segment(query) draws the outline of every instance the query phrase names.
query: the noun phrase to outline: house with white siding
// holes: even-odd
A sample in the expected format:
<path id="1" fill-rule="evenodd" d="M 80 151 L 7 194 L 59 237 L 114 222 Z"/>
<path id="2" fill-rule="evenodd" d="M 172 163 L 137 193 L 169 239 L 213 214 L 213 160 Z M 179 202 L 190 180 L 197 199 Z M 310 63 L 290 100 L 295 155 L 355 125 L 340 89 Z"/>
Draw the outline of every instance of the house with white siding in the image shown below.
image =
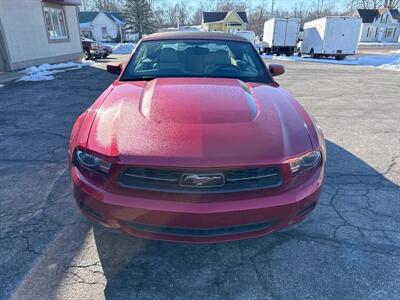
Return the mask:
<path id="1" fill-rule="evenodd" d="M 80 0 L 0 0 L 0 72 L 5 71 L 11 71 L 45 63 L 56 63 L 80 59 L 82 53 L 82 49 L 78 19 L 78 13 L 77 6 L 80 5 Z"/>
<path id="2" fill-rule="evenodd" d="M 398 9 L 393 9 L 384 8 L 380 9 L 359 9 L 353 14 L 362 18 L 362 26 L 359 41 L 362 42 L 398 42 L 400 35 L 400 14 Z"/>
<path id="3" fill-rule="evenodd" d="M 80 28 L 83 36 L 94 40 L 103 42 L 107 41 L 111 41 L 120 42 L 122 36 L 122 40 L 127 40 L 127 34 L 125 28 L 124 18 L 122 13 L 115 12 L 109 13 L 101 11 L 99 12 L 79 12 L 79 18 Z"/>

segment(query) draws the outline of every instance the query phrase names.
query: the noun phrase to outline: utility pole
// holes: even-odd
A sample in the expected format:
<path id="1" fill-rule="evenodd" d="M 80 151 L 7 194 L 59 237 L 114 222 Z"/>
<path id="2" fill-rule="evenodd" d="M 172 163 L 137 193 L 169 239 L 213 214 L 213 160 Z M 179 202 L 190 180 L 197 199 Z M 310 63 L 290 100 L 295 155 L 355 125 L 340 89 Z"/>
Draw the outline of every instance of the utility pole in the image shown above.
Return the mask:
<path id="1" fill-rule="evenodd" d="M 271 3 L 271 14 L 273 18 L 274 16 L 274 10 L 275 0 L 272 0 Z"/>
<path id="2" fill-rule="evenodd" d="M 177 29 L 181 28 L 180 27 L 180 25 L 179 18 L 180 20 L 179 8 L 179 4 L 176 4 L 175 9 L 177 24 Z"/>

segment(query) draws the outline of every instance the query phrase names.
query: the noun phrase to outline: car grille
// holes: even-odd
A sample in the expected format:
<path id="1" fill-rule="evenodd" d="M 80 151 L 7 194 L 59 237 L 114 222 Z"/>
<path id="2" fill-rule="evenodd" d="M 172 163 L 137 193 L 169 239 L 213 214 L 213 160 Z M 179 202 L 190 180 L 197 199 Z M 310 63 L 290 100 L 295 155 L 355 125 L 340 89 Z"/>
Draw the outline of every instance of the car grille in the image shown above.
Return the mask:
<path id="1" fill-rule="evenodd" d="M 203 171 L 186 171 L 164 169 L 132 167 L 125 170 L 120 179 L 120 185 L 124 187 L 143 190 L 179 193 L 190 193 L 199 194 L 220 193 L 248 191 L 273 188 L 280 186 L 282 182 L 282 178 L 277 168 L 271 167 L 250 168 L 242 169 L 233 169 L 222 171 L 211 171 L 207 172 Z M 211 175 L 215 174 L 219 176 L 223 175 L 223 184 L 216 186 L 207 186 L 207 184 L 200 186 L 194 186 L 182 185 L 181 179 L 183 175 L 189 175 Z"/>

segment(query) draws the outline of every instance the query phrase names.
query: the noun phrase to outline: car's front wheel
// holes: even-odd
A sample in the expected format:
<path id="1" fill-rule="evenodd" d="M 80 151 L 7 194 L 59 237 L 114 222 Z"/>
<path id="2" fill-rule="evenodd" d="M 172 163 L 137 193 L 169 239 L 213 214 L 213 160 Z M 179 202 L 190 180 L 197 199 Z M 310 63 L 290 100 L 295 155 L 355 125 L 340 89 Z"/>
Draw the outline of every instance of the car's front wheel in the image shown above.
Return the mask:
<path id="1" fill-rule="evenodd" d="M 91 58 L 90 53 L 87 49 L 84 49 L 84 58 L 85 60 L 89 60 Z"/>
<path id="2" fill-rule="evenodd" d="M 345 55 L 336 55 L 335 58 L 335 60 L 344 60 L 345 59 Z"/>

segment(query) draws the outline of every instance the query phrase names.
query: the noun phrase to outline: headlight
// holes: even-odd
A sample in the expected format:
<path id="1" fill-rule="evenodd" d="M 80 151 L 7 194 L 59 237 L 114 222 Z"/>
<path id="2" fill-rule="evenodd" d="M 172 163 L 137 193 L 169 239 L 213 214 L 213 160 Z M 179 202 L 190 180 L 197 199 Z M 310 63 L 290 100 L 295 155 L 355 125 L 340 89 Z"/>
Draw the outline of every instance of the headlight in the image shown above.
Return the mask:
<path id="1" fill-rule="evenodd" d="M 97 43 L 91 43 L 91 49 L 95 50 L 99 48 L 98 47 Z"/>
<path id="2" fill-rule="evenodd" d="M 290 167 L 292 174 L 318 166 L 320 162 L 322 157 L 321 153 L 318 149 L 317 151 L 312 152 L 296 159 L 292 160 L 290 163 Z"/>
<path id="3" fill-rule="evenodd" d="M 77 150 L 75 153 L 75 163 L 79 168 L 79 166 L 98 172 L 105 174 L 109 174 L 108 173 L 111 167 L 111 163 L 103 160 L 94 155 L 81 150 Z"/>

